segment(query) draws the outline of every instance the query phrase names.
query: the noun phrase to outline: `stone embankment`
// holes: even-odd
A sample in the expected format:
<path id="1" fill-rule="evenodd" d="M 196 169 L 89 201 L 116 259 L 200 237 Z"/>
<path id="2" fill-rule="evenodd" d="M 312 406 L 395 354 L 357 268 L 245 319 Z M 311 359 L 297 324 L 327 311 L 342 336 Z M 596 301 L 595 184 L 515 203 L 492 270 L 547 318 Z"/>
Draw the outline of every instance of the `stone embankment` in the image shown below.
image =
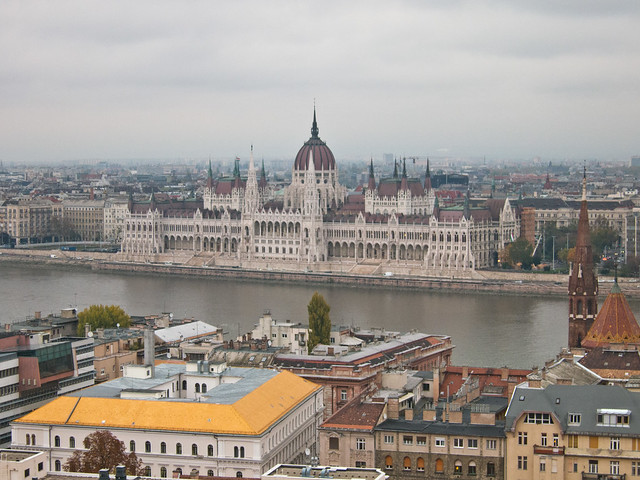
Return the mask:
<path id="1" fill-rule="evenodd" d="M 171 262 L 153 263 L 120 261 L 117 255 L 99 252 L 63 252 L 59 250 L 14 250 L 0 250 L 0 263 L 32 263 L 59 268 L 74 268 L 113 272 L 164 275 L 199 276 L 213 278 L 230 278 L 236 280 L 288 282 L 293 283 L 326 284 L 391 288 L 466 291 L 477 293 L 538 296 L 543 295 L 567 296 L 567 275 L 506 271 L 475 271 L 473 277 L 468 279 L 377 274 L 359 274 L 304 271 L 289 271 L 270 269 L 247 269 L 230 266 L 216 266 L 175 264 Z M 620 286 L 626 295 L 633 298 L 640 298 L 640 283 L 633 279 L 621 279 Z M 607 277 L 599 277 L 601 294 L 606 295 L 614 279 Z"/>

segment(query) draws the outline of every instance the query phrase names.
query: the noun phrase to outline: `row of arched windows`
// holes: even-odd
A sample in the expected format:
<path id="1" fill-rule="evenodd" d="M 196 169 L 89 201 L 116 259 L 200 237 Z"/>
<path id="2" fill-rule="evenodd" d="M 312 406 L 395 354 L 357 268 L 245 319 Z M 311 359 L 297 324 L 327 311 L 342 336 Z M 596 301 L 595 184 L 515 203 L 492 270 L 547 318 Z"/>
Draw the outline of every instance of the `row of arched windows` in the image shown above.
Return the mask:
<path id="1" fill-rule="evenodd" d="M 460 460 L 456 460 L 454 463 L 453 474 L 464 474 L 464 463 Z M 471 475 L 477 475 L 477 466 L 476 462 L 472 460 L 467 463 L 467 469 L 466 474 Z M 438 457 L 434 464 L 434 473 L 444 473 L 444 461 Z M 405 456 L 402 465 L 403 471 L 411 471 L 413 468 L 411 457 Z M 415 468 L 417 472 L 425 472 L 425 462 L 422 457 L 418 457 L 415 463 Z M 495 475 L 495 463 L 489 461 L 486 466 L 486 475 Z M 385 470 L 393 470 L 393 458 L 390 456 L 386 456 L 385 461 Z"/>
<path id="2" fill-rule="evenodd" d="M 75 437 L 71 436 L 68 443 L 69 448 L 75 448 L 76 446 Z M 55 436 L 54 439 L 54 446 L 56 447 L 60 447 L 61 445 L 61 441 L 60 436 Z M 35 444 L 35 436 L 33 436 L 33 444 Z M 29 444 L 28 441 L 27 444 Z"/>
<path id="3" fill-rule="evenodd" d="M 181 443 L 176 443 L 175 448 L 175 454 L 180 455 L 183 453 L 183 447 Z M 145 453 L 152 453 L 152 445 L 150 441 L 145 441 Z M 214 456 L 214 448 L 212 444 L 207 445 L 207 456 Z M 167 453 L 167 446 L 165 442 L 160 442 L 160 453 L 164 454 Z M 198 455 L 198 444 L 192 444 L 191 453 L 194 457 Z M 134 440 L 130 440 L 129 447 L 130 452 L 136 452 L 136 444 Z M 244 448 L 243 451 L 244 454 Z"/>

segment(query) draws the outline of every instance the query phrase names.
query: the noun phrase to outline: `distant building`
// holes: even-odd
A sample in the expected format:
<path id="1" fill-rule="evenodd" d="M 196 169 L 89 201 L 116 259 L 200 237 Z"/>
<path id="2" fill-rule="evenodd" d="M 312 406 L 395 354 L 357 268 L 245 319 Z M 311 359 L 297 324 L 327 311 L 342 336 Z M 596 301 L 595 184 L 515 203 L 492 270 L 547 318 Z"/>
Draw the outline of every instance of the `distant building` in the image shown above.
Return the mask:
<path id="1" fill-rule="evenodd" d="M 4 480 L 19 480 L 41 478 L 48 472 L 48 457 L 46 452 L 26 450 L 0 449 L 0 477 Z"/>
<path id="2" fill-rule="evenodd" d="M 296 465 L 285 464 L 276 466 L 261 476 L 261 480 L 303 480 L 311 478 L 328 478 L 336 480 L 386 480 L 386 475 L 382 470 L 374 468 L 333 467 L 331 466 L 311 466 L 303 464 Z"/>
<path id="3" fill-rule="evenodd" d="M 77 199 L 69 199 L 63 201 L 64 211 L 63 215 L 76 235 L 76 239 L 82 241 L 100 241 L 104 240 L 104 214 L 105 200 Z"/>
<path id="4" fill-rule="evenodd" d="M 23 199 L 7 200 L 3 205 L 4 221 L 6 230 L 9 235 L 17 245 L 42 242 L 46 240 L 50 241 L 54 236 L 58 236 L 56 229 L 56 222 L 60 223 L 63 217 L 63 205 L 58 201 L 46 198 L 29 199 Z"/>

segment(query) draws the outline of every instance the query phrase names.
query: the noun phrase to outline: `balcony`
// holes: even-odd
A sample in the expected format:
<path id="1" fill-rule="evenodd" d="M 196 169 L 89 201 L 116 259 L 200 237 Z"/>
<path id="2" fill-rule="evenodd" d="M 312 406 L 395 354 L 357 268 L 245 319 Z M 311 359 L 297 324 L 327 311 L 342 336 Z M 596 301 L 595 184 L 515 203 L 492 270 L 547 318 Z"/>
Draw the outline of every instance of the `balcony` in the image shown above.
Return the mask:
<path id="1" fill-rule="evenodd" d="M 616 474 L 594 473 L 588 473 L 582 472 L 582 480 L 626 480 L 626 474 Z"/>
<path id="2" fill-rule="evenodd" d="M 534 445 L 534 454 L 549 455 L 564 455 L 565 447 L 561 446 L 544 446 Z"/>

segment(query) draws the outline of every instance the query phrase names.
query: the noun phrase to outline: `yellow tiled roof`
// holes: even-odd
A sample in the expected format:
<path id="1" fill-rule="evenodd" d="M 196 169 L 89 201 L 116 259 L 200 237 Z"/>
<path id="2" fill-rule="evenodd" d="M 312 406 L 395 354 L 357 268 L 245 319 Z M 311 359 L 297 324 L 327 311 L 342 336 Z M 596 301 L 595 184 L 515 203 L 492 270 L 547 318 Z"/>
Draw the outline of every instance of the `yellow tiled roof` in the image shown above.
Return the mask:
<path id="1" fill-rule="evenodd" d="M 197 402 L 80 397 L 61 397 L 15 421 L 17 423 L 82 425 L 106 428 L 124 428 L 158 430 L 205 432 L 216 434 L 254 435 L 262 433 L 309 395 L 321 387 L 284 370 L 232 405 Z"/>

